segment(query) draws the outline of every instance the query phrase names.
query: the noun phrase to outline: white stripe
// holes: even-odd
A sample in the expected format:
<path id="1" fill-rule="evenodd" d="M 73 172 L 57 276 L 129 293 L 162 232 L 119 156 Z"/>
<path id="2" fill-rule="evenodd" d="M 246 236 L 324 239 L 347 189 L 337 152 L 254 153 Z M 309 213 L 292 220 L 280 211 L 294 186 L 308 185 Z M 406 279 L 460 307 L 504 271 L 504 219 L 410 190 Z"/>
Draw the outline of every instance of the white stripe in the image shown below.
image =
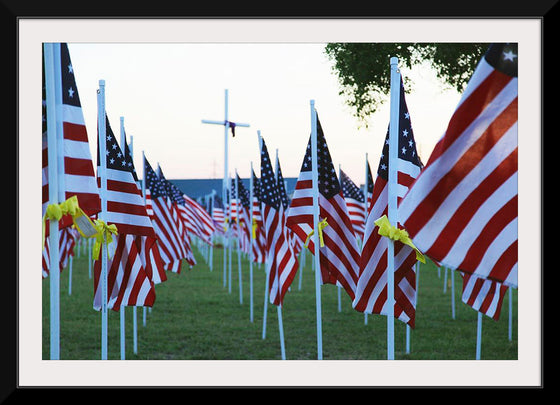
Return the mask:
<path id="1" fill-rule="evenodd" d="M 62 104 L 62 118 L 63 122 L 66 122 L 74 124 L 81 125 L 85 126 L 84 115 L 81 107 L 66 104 Z"/>
<path id="2" fill-rule="evenodd" d="M 87 160 L 91 162 L 92 160 L 88 142 L 78 141 L 74 140 L 64 139 L 63 143 L 64 151 L 64 156 L 67 157 Z"/>
<path id="3" fill-rule="evenodd" d="M 66 192 L 69 193 L 81 193 L 98 194 L 99 192 L 97 185 L 93 176 L 89 176 L 75 175 L 65 174 Z"/>

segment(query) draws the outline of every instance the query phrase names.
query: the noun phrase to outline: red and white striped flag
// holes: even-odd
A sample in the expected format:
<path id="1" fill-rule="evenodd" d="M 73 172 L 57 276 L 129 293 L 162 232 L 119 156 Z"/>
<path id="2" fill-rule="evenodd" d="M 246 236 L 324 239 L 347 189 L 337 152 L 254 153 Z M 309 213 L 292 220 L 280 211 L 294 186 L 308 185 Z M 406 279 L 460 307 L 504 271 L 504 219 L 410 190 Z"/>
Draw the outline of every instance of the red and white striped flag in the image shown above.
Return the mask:
<path id="1" fill-rule="evenodd" d="M 473 309 L 486 315 L 497 321 L 499 318 L 504 297 L 508 287 L 492 280 L 479 278 L 474 275 L 461 272 L 463 279 L 462 301 L 473 308 Z"/>
<path id="2" fill-rule="evenodd" d="M 319 214 L 321 221 L 326 221 L 328 225 L 322 229 L 324 247 L 320 247 L 320 267 L 323 283 L 335 284 L 339 282 L 353 300 L 358 279 L 360 253 L 340 184 L 332 161 L 319 119 L 317 117 L 317 143 Z M 287 226 L 304 242 L 313 230 L 313 192 L 311 140 L 310 136 L 306 152 L 290 206 L 288 211 Z M 309 249 L 314 255 L 315 251 L 312 237 L 309 241 Z"/>
<path id="3" fill-rule="evenodd" d="M 260 180 L 253 171 L 252 173 L 253 195 L 252 207 L 253 213 L 253 222 L 252 226 L 254 238 L 252 247 L 253 253 L 253 260 L 257 263 L 264 263 L 265 259 L 265 251 L 266 237 L 264 231 L 262 218 L 260 197 L 261 193 L 260 188 Z"/>
<path id="4" fill-rule="evenodd" d="M 155 294 L 154 283 L 144 269 L 135 241 L 135 235 L 123 234 L 114 239 L 108 247 L 109 261 L 108 259 L 107 294 L 108 303 L 107 307 L 115 311 L 119 311 L 121 305 L 128 306 L 143 306 L 152 307 L 155 300 Z M 101 291 L 99 285 L 101 270 L 100 260 L 97 260 L 94 269 L 94 296 L 93 309 L 100 311 L 102 306 Z M 101 259 L 102 253 L 99 254 Z"/>
<path id="5" fill-rule="evenodd" d="M 107 210 L 104 214 L 104 220 L 109 224 L 114 224 L 118 231 L 113 243 L 114 253 L 108 257 L 108 307 L 118 311 L 121 305 L 130 306 L 152 306 L 155 298 L 152 262 L 149 251 L 155 248 L 156 234 L 147 212 L 141 190 L 138 185 L 131 157 L 126 151 L 126 142 L 122 150 L 119 145 L 106 115 L 105 145 L 106 153 L 106 188 Z M 101 258 L 94 263 L 95 284 L 94 291 L 94 309 L 101 310 L 101 295 L 98 283 L 101 272 Z M 98 168 L 101 163 L 98 146 Z M 98 182 L 101 183 L 98 170 Z M 143 254 L 138 253 L 142 250 Z"/>
<path id="6" fill-rule="evenodd" d="M 216 233 L 220 235 L 224 235 L 225 233 L 224 226 L 225 228 L 225 214 L 224 205 L 221 198 L 215 194 L 212 195 L 211 216 L 216 229 Z"/>
<path id="7" fill-rule="evenodd" d="M 361 312 L 389 315 L 390 309 L 387 305 L 387 288 L 388 246 L 389 242 L 387 238 L 378 234 L 378 228 L 375 222 L 378 218 L 388 214 L 388 199 L 389 129 L 386 136 L 372 195 L 372 203 L 369 207 L 360 262 L 360 273 L 355 300 L 352 307 Z M 414 269 L 416 254 L 413 249 L 399 241 L 394 241 L 394 297 L 395 301 L 394 310 L 394 316 L 414 329 L 415 323 L 416 293 L 416 275 Z M 417 154 L 415 142 L 401 77 L 400 95 L 397 172 L 397 204 L 401 201 L 403 196 L 421 171 L 422 164 Z"/>
<path id="8" fill-rule="evenodd" d="M 72 196 L 77 196 L 79 206 L 89 217 L 97 214 L 101 208 L 99 194 L 95 176 L 85 123 L 73 69 L 67 43 L 54 44 L 56 82 L 60 87 L 55 89 L 57 103 L 56 108 L 61 113 L 56 115 L 62 121 L 56 125 L 62 129 L 62 137 L 58 146 L 58 173 L 59 203 Z M 47 124 L 45 74 L 43 62 L 43 101 L 42 140 L 42 214 L 44 215 L 49 202 Z M 73 224 L 70 216 L 66 215 L 59 222 L 59 228 L 63 228 Z M 49 227 L 47 224 L 46 230 L 48 234 Z"/>
<path id="9" fill-rule="evenodd" d="M 237 188 L 236 193 L 238 204 L 237 208 L 238 210 L 238 222 L 239 230 L 238 237 L 240 241 L 240 245 L 243 252 L 250 254 L 251 248 L 250 243 L 252 228 L 252 224 L 250 223 L 251 207 L 249 199 L 249 190 L 246 189 L 242 182 L 241 178 L 236 173 L 236 181 L 235 183 Z"/>
<path id="10" fill-rule="evenodd" d="M 193 199 L 183 194 L 182 196 L 185 201 L 186 219 L 187 230 L 194 235 L 195 235 L 208 244 L 212 244 L 212 234 L 216 231 L 216 227 L 209 213 L 198 203 Z"/>
<path id="11" fill-rule="evenodd" d="M 517 197 L 518 113 L 517 44 L 492 44 L 479 63 L 464 92 L 443 136 L 435 147 L 426 166 L 402 202 L 399 208 L 399 217 L 414 243 L 420 250 L 443 265 L 464 272 L 499 282 L 512 287 L 517 287 L 518 232 L 517 227 L 518 206 Z"/>
<path id="12" fill-rule="evenodd" d="M 287 235 L 285 224 L 285 215 L 279 193 L 277 180 L 274 175 L 269 155 L 264 139 L 260 138 L 261 144 L 261 195 L 263 224 L 266 237 L 266 256 L 265 260 L 268 276 L 269 299 L 274 305 L 281 306 L 285 296 L 298 269 L 298 260 Z"/>
<path id="13" fill-rule="evenodd" d="M 178 273 L 180 273 L 181 267 L 181 260 L 188 256 L 187 246 L 184 240 L 184 227 L 181 222 L 177 211 L 168 195 L 167 187 L 154 171 L 146 158 L 144 156 L 144 167 L 145 187 L 150 190 L 153 214 L 153 219 L 152 223 L 157 236 L 160 253 L 167 270 Z"/>
<path id="14" fill-rule="evenodd" d="M 340 179 L 343 195 L 345 200 L 352 225 L 355 233 L 359 238 L 363 239 L 364 235 L 366 214 L 365 209 L 364 193 L 348 176 L 344 171 L 340 170 Z"/>
<path id="15" fill-rule="evenodd" d="M 62 271 L 67 266 L 70 256 L 74 256 L 74 249 L 77 238 L 79 235 L 77 230 L 70 227 L 67 227 L 59 230 L 59 270 Z M 50 240 L 48 237 L 45 242 L 45 247 L 42 254 L 42 277 L 47 278 L 49 274 L 50 263 L 49 250 Z"/>

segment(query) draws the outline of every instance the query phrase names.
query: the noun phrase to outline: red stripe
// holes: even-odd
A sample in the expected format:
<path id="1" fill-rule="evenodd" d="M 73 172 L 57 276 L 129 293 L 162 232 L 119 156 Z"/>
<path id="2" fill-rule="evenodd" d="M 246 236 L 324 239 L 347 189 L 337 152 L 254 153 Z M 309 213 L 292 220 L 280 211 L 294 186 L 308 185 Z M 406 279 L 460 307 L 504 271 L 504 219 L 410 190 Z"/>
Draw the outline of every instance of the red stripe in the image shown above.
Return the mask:
<path id="1" fill-rule="evenodd" d="M 144 216 L 148 219 L 147 213 L 146 209 L 144 205 L 139 205 L 121 202 L 111 201 L 107 201 L 107 208 L 108 212 L 113 212 L 133 215 Z"/>
<path id="2" fill-rule="evenodd" d="M 135 183 L 119 181 L 117 180 L 107 179 L 107 190 L 113 191 L 117 191 L 130 194 L 137 195 L 142 197 L 141 192 L 137 185 Z M 132 175 L 131 178 L 132 180 Z"/>
<path id="3" fill-rule="evenodd" d="M 92 164 L 91 160 L 87 159 L 72 158 L 65 156 L 64 159 L 64 170 L 65 174 L 73 175 L 86 176 L 90 177 L 94 180 L 95 175 Z"/>
<path id="4" fill-rule="evenodd" d="M 63 122 L 63 127 L 64 139 L 68 140 L 79 141 L 83 142 L 88 143 L 87 131 L 85 125 L 76 124 L 68 122 Z"/>

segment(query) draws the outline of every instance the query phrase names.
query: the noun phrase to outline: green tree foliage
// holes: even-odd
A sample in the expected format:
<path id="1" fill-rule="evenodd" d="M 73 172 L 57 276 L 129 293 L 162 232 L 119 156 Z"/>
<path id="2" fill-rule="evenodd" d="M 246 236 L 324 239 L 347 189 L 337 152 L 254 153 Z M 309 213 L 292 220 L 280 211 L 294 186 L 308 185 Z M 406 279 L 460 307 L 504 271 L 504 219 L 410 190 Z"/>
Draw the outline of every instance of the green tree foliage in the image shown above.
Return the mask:
<path id="1" fill-rule="evenodd" d="M 325 49 L 326 56 L 334 63 L 333 70 L 337 76 L 341 87 L 339 94 L 343 96 L 346 102 L 354 111 L 354 115 L 367 127 L 369 118 L 387 97 L 390 87 L 390 73 L 389 62 L 391 57 L 398 57 L 400 66 L 410 68 L 428 61 L 442 82 L 462 92 L 488 45 L 484 43 L 328 43 Z M 411 91 L 410 82 L 405 81 L 405 91 Z"/>

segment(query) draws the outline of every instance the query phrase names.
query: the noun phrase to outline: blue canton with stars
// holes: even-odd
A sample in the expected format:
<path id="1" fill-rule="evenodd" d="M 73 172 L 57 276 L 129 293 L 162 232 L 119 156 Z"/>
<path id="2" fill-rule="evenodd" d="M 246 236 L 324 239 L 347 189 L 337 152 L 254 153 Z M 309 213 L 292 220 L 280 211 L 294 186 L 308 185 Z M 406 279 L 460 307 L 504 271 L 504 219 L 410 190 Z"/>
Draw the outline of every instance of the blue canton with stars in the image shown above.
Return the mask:
<path id="1" fill-rule="evenodd" d="M 144 160 L 144 170 L 145 176 L 146 188 L 150 190 L 150 194 L 153 199 L 160 197 L 167 197 L 167 191 L 165 186 L 153 169 L 146 158 Z"/>
<path id="2" fill-rule="evenodd" d="M 264 139 L 262 139 L 261 156 L 261 186 L 260 190 L 261 198 L 261 202 L 279 211 L 281 203 L 276 180 L 273 171 L 269 155 Z"/>
<path id="3" fill-rule="evenodd" d="M 363 203 L 365 201 L 364 198 L 363 190 L 358 187 L 346 174 L 346 173 L 340 170 L 340 174 L 342 186 L 343 196 L 346 197 L 351 198 L 358 201 Z"/>
<path id="4" fill-rule="evenodd" d="M 341 189 L 331 157 L 326 142 L 320 122 L 317 116 L 317 150 L 318 172 L 319 192 L 328 199 L 340 193 Z M 311 138 L 310 136 L 301 170 L 303 172 L 312 170 L 311 143 Z"/>
<path id="5" fill-rule="evenodd" d="M 518 77 L 518 47 L 517 43 L 499 43 L 490 45 L 484 57 L 489 64 L 497 70 L 510 76 L 514 77 Z"/>
<path id="6" fill-rule="evenodd" d="M 260 203 L 260 180 L 256 175 L 254 171 L 252 171 L 253 183 L 253 197 L 256 198 Z"/>
<path id="7" fill-rule="evenodd" d="M 236 175 L 237 177 L 237 181 L 239 192 L 239 196 L 240 202 L 243 207 L 250 208 L 249 195 L 249 191 L 244 187 L 243 183 L 238 175 Z"/>
<path id="8" fill-rule="evenodd" d="M 134 168 L 130 154 L 123 153 L 118 143 L 110 125 L 107 115 L 106 116 L 106 167 L 110 169 L 129 172 L 135 176 Z M 100 161 L 99 156 L 99 146 L 98 144 L 97 153 L 97 158 L 98 166 Z"/>
<path id="9" fill-rule="evenodd" d="M 416 149 L 416 145 L 413 134 L 410 117 L 406 103 L 403 82 L 401 77 L 399 112 L 398 151 L 398 158 L 404 160 L 408 161 L 420 167 L 423 166 L 417 153 Z M 378 169 L 378 176 L 388 181 L 389 147 L 389 128 L 388 128 L 382 153 Z"/>

